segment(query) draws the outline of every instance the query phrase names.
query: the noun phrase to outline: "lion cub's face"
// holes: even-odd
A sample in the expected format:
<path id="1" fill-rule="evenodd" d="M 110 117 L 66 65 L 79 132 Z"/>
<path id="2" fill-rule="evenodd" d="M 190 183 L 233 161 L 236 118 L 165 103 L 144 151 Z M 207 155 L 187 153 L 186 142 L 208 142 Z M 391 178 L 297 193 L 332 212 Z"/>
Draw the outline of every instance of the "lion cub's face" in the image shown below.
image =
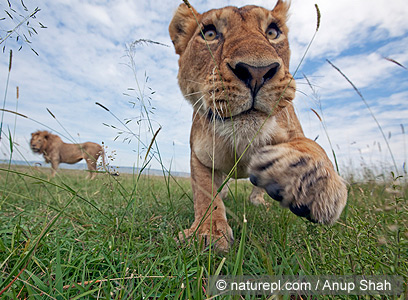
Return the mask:
<path id="1" fill-rule="evenodd" d="M 37 153 L 41 153 L 44 148 L 48 138 L 48 132 L 42 131 L 38 131 L 36 132 L 31 134 L 32 136 L 30 143 L 30 146 L 33 152 Z"/>
<path id="2" fill-rule="evenodd" d="M 241 8 L 229 7 L 209 11 L 202 14 L 195 12 L 199 26 L 190 8 L 183 4 L 178 9 L 170 25 L 169 29 L 176 51 L 180 56 L 179 63 L 179 84 L 184 95 L 192 104 L 195 111 L 202 115 L 212 118 L 225 120 L 232 116 L 236 118 L 254 118 L 276 113 L 280 108 L 285 106 L 294 98 L 295 90 L 295 83 L 289 71 L 289 64 L 290 52 L 288 42 L 288 30 L 285 24 L 287 16 L 288 4 L 279 0 L 275 7 L 272 11 L 256 6 L 246 6 Z"/>

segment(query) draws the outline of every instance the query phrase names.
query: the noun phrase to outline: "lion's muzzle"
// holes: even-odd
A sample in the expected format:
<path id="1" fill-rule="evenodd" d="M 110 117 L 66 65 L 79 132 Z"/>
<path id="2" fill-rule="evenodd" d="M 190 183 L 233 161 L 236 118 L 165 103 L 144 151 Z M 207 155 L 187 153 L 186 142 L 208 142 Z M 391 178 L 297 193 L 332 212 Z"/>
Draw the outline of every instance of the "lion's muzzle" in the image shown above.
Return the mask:
<path id="1" fill-rule="evenodd" d="M 228 64 L 229 67 L 236 77 L 242 81 L 251 91 L 252 97 L 254 98 L 262 86 L 276 75 L 281 65 L 277 62 L 274 62 L 266 66 L 253 66 L 242 62 L 238 62 L 234 67 Z"/>

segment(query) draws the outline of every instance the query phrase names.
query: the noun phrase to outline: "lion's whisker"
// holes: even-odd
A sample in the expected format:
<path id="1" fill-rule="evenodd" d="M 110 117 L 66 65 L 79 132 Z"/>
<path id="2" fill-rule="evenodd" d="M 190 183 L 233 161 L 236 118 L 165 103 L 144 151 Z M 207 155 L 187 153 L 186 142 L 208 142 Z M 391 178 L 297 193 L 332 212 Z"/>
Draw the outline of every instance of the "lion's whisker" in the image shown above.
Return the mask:
<path id="1" fill-rule="evenodd" d="M 202 102 L 202 103 L 197 110 L 195 110 L 193 117 L 193 124 L 194 122 L 194 121 L 197 115 L 204 104 L 204 102 Z"/>
<path id="2" fill-rule="evenodd" d="M 195 81 L 190 79 L 183 79 L 186 81 L 198 84 L 202 84 L 202 82 Z"/>
<path id="3" fill-rule="evenodd" d="M 200 91 L 196 91 L 198 92 L 195 92 L 183 95 L 185 97 L 187 97 L 198 94 L 202 94 L 202 92 Z"/>
<path id="4" fill-rule="evenodd" d="M 204 97 L 204 95 L 202 95 L 193 105 L 192 104 L 193 108 L 197 105 L 197 103 L 203 99 Z M 204 104 L 204 102 L 201 103 Z"/>

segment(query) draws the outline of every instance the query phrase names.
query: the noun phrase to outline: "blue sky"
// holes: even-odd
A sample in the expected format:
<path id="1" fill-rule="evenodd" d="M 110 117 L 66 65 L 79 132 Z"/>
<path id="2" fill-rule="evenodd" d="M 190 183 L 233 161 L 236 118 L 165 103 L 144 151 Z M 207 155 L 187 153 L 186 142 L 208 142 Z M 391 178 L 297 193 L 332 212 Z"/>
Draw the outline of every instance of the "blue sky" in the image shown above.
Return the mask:
<path id="1" fill-rule="evenodd" d="M 15 88 L 19 87 L 18 111 L 32 119 L 18 118 L 14 127 L 15 115 L 5 114 L 3 129 L 14 131 L 18 150 L 13 155 L 13 159 L 42 160 L 31 152 L 29 146 L 30 133 L 45 127 L 35 122 L 40 122 L 63 134 L 65 141 L 83 142 L 88 140 L 106 144 L 108 154 L 114 154 L 112 165 L 131 166 L 138 163 L 138 153 L 144 158 L 145 151 L 134 138 L 122 133 L 115 141 L 122 126 L 113 116 L 94 103 L 99 101 L 121 120 L 133 119 L 127 125 L 148 145 L 153 133 L 149 131 L 145 116 L 140 117 L 140 103 L 137 85 L 144 89 L 145 103 L 152 111 L 151 117 L 153 132 L 162 127 L 156 139 L 164 165 L 178 171 L 189 171 L 189 134 L 192 110 L 179 91 L 176 79 L 178 58 L 172 47 L 167 28 L 174 11 L 182 1 L 170 0 L 159 1 L 125 0 L 110 1 L 96 0 L 45 0 L 25 2 L 30 12 L 37 6 L 41 9 L 32 25 L 39 21 L 48 28 L 44 29 L 36 28 L 39 33 L 31 38 L 31 46 L 39 53 L 37 57 L 26 44 L 20 52 L 16 50 L 21 46 L 13 40 L 7 40 L 6 49 L 14 49 L 13 63 L 6 105 L 7 109 L 16 110 Z M 316 28 L 316 14 L 314 3 L 318 4 L 322 15 L 320 29 L 310 50 L 296 77 L 298 90 L 295 107 L 307 136 L 318 141 L 331 154 L 330 146 L 321 123 L 311 109 L 317 111 L 324 119 L 328 134 L 341 167 L 345 170 L 370 165 L 381 170 L 383 165 L 391 165 L 391 158 L 378 127 L 364 104 L 346 80 L 326 62 L 327 58 L 343 71 L 361 91 L 385 133 L 399 168 L 407 158 L 406 132 L 403 136 L 401 123 L 408 132 L 408 71 L 384 58 L 389 57 L 408 67 L 408 7 L 404 0 L 359 0 L 327 1 L 292 0 L 290 23 L 291 69 L 295 70 Z M 190 0 L 191 4 L 200 12 L 216 7 L 252 4 L 273 8 L 276 1 Z M 170 46 L 140 45 L 134 49 L 137 83 L 126 52 L 127 45 L 138 39 L 150 39 Z M 8 51 L 0 56 L 0 94 L 4 96 L 8 67 Z M 7 159 L 10 155 L 9 146 L 3 135 L 0 147 L 0 159 Z M 13 22 L 3 21 L 0 25 L 2 30 L 15 26 Z M 314 94 L 302 75 L 307 76 L 314 88 Z M 20 9 L 19 1 L 14 0 L 13 8 Z M 2 0 L 0 10 L 6 9 L 7 2 Z M 157 161 L 152 160 L 152 168 L 159 168 Z M 56 120 L 47 112 L 47 108 L 56 116 Z"/>

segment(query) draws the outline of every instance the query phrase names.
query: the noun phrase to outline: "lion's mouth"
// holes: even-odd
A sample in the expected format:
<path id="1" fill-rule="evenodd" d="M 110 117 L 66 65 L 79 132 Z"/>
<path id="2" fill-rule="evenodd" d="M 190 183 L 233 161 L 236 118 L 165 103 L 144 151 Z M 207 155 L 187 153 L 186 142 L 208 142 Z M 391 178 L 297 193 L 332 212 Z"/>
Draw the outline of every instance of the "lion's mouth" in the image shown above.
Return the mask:
<path id="1" fill-rule="evenodd" d="M 253 107 L 251 107 L 251 108 L 245 111 L 238 113 L 239 114 L 224 117 L 219 115 L 219 114 L 212 112 L 214 111 L 210 108 L 208 112 L 207 117 L 210 122 L 219 121 L 224 121 L 222 122 L 229 120 L 242 116 L 248 115 L 258 111 Z"/>
<path id="2" fill-rule="evenodd" d="M 40 148 L 35 147 L 31 147 L 32 151 L 35 152 L 40 152 Z"/>

